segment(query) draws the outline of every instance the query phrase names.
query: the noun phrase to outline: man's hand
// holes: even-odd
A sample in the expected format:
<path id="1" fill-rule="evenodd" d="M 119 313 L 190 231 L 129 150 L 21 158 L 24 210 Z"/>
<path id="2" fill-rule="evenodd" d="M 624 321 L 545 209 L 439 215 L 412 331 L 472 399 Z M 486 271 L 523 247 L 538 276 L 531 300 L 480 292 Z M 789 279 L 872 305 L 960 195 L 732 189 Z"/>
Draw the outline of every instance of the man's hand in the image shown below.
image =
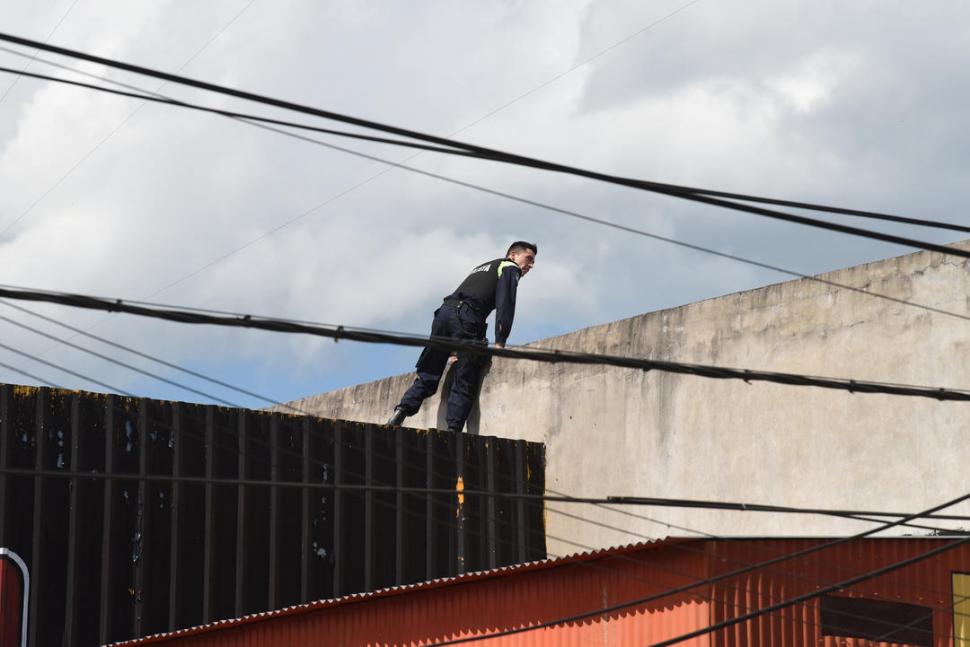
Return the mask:
<path id="1" fill-rule="evenodd" d="M 505 348 L 505 344 L 503 343 L 496 342 L 495 345 L 497 348 L 501 348 L 503 349 Z"/>

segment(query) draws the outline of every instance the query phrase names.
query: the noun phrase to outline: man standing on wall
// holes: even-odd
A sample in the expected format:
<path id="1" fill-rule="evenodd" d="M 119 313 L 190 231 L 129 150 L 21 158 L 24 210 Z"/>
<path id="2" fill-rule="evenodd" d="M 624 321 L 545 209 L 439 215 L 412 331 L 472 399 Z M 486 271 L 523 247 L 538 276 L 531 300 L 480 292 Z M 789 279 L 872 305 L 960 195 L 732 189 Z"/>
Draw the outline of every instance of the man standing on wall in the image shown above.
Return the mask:
<path id="1" fill-rule="evenodd" d="M 505 258 L 496 259 L 477 266 L 450 296 L 446 297 L 441 307 L 435 311 L 430 336 L 479 341 L 486 346 L 486 319 L 492 310 L 496 310 L 495 345 L 503 349 L 511 329 L 514 316 L 518 280 L 530 271 L 534 264 L 537 251 L 537 244 L 518 240 L 510 245 Z M 416 414 L 423 401 L 435 393 L 450 355 L 446 350 L 428 347 L 423 350 L 416 364 L 417 378 L 404 395 L 387 424 L 400 425 L 406 417 Z M 479 377 L 486 357 L 459 352 L 447 410 L 447 423 L 450 431 L 462 431 L 471 410 Z"/>

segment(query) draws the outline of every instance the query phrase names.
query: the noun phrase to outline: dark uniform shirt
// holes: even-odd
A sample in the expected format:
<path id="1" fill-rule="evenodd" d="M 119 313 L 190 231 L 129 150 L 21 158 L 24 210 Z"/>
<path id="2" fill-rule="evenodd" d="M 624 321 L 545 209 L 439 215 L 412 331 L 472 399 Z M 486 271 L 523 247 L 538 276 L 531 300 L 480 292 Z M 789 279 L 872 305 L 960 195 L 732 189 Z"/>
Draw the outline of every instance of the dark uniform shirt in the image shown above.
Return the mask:
<path id="1" fill-rule="evenodd" d="M 511 331 L 514 316 L 517 286 L 521 275 L 521 270 L 515 263 L 505 258 L 501 258 L 486 262 L 476 267 L 451 295 L 445 297 L 445 301 L 456 300 L 468 303 L 484 322 L 492 310 L 496 310 L 496 321 L 495 342 L 500 345 L 505 343 Z"/>

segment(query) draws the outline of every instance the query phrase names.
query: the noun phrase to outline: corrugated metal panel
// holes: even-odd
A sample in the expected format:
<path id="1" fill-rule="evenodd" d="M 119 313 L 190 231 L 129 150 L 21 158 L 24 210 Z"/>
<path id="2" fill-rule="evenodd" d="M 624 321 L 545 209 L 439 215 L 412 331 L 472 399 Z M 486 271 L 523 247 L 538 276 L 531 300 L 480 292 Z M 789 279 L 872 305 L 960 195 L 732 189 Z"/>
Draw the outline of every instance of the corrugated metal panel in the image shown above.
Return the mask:
<path id="1" fill-rule="evenodd" d="M 714 586 L 712 595 L 717 601 L 713 622 L 718 622 L 855 576 L 919 554 L 940 546 L 941 539 L 875 539 L 850 542 L 721 582 Z M 970 548 L 962 546 L 929 559 L 867 581 L 839 592 L 841 596 L 908 603 L 932 608 L 932 644 L 941 647 L 953 645 L 951 572 L 970 569 Z M 822 645 L 832 647 L 891 645 L 858 638 L 822 635 L 818 599 L 718 632 L 713 644 L 723 647 L 738 645 L 770 644 L 785 647 L 792 645 Z M 819 540 L 739 541 L 713 541 L 710 548 L 717 557 L 715 572 L 725 572 L 742 565 L 797 551 L 818 544 Z"/>
<path id="2" fill-rule="evenodd" d="M 296 609 L 264 618 L 254 617 L 191 635 L 161 636 L 129 644 L 232 645 L 259 647 L 294 644 L 373 645 L 421 645 L 533 624 L 661 591 L 704 577 L 707 558 L 702 554 L 676 556 L 677 569 L 669 569 L 671 556 L 661 548 L 689 540 L 673 540 L 595 553 L 477 574 L 362 597 L 357 604 L 346 604 L 353 599 L 320 603 L 319 608 Z M 487 645 L 561 645 L 568 647 L 593 644 L 644 645 L 670 638 L 706 623 L 712 613 L 704 597 L 685 594 L 599 618 L 487 641 Z M 683 643 L 696 646 L 710 645 L 706 637 Z"/>
<path id="3" fill-rule="evenodd" d="M 31 645 L 105 643 L 329 597 L 366 591 L 546 556 L 541 502 L 488 506 L 482 497 L 467 494 L 460 511 L 454 485 L 461 479 L 467 492 L 544 492 L 544 449 L 541 444 L 445 432 L 406 429 L 256 411 L 0 384 L 0 545 L 14 549 L 28 564 L 31 575 L 29 629 Z M 433 494 L 408 489 L 443 489 Z"/>
<path id="4" fill-rule="evenodd" d="M 655 550 L 673 545 L 695 541 L 690 539 L 671 538 L 587 552 L 556 558 L 501 567 L 492 570 L 469 573 L 459 576 L 443 578 L 407 585 L 392 587 L 372 592 L 348 595 L 338 598 L 321 600 L 306 604 L 297 605 L 275 611 L 219 621 L 214 623 L 151 636 L 142 639 L 116 643 L 119 647 L 154 643 L 175 637 L 185 637 L 196 634 L 223 630 L 229 628 L 276 618 L 290 617 L 343 605 L 367 602 L 380 598 L 434 589 L 491 578 L 499 578 L 518 573 L 537 571 L 578 563 L 593 561 L 608 557 L 630 560 L 630 554 L 641 553 L 646 550 Z"/>
<path id="5" fill-rule="evenodd" d="M 480 574 L 370 596 L 355 603 L 331 601 L 267 618 L 251 618 L 223 628 L 215 627 L 189 635 L 161 637 L 146 642 L 192 646 L 234 645 L 268 647 L 291 644 L 372 645 L 414 646 L 526 626 L 644 596 L 823 543 L 822 539 L 671 540 Z M 930 550 L 949 540 L 896 538 L 854 541 L 639 607 L 592 619 L 472 644 L 491 645 L 647 645 L 666 640 Z M 964 546 L 840 592 L 841 596 L 903 602 L 932 608 L 933 646 L 953 645 L 951 573 L 970 570 L 970 548 Z M 801 647 L 856 647 L 893 644 L 858 638 L 822 635 L 818 601 L 811 601 L 682 643 L 686 645 Z"/>

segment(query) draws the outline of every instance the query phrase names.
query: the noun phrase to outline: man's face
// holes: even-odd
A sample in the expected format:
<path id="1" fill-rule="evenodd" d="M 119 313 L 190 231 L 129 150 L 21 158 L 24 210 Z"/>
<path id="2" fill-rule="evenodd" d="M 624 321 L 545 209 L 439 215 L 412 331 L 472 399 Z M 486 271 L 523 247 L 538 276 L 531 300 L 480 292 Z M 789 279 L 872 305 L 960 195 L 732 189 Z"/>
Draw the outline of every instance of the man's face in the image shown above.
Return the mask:
<path id="1" fill-rule="evenodd" d="M 528 249 L 520 251 L 514 251 L 509 254 L 509 259 L 519 267 L 523 276 L 531 270 L 535 261 L 535 253 Z"/>

